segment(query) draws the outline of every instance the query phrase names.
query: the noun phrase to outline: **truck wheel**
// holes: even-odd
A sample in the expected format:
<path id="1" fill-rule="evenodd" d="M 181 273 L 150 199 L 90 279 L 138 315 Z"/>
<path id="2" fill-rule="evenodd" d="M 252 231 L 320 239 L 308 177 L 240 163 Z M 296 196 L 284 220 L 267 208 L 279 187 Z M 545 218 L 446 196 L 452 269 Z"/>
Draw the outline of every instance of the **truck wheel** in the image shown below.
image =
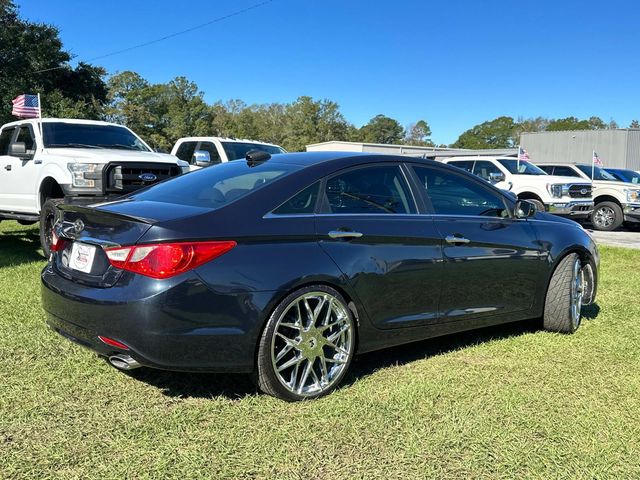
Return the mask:
<path id="1" fill-rule="evenodd" d="M 538 212 L 542 212 L 543 213 L 546 211 L 545 206 L 542 202 L 536 199 L 525 199 L 529 202 L 535 204 Z"/>
<path id="2" fill-rule="evenodd" d="M 594 229 L 602 231 L 611 231 L 619 227 L 623 221 L 623 213 L 621 208 L 617 203 L 606 201 L 597 204 L 595 207 L 591 216 L 591 222 L 594 228 Z"/>
<path id="3" fill-rule="evenodd" d="M 41 208 L 40 217 L 40 241 L 44 257 L 48 259 L 51 251 L 50 249 L 52 241 L 52 230 L 56 220 L 56 215 L 57 213 L 56 206 L 62 202 L 62 199 L 47 199 Z"/>
<path id="4" fill-rule="evenodd" d="M 568 255 L 560 261 L 553 274 L 549 283 L 545 303 L 543 322 L 544 330 L 563 333 L 573 333 L 580 325 L 582 303 L 586 288 L 585 273 L 579 256 L 575 253 Z"/>

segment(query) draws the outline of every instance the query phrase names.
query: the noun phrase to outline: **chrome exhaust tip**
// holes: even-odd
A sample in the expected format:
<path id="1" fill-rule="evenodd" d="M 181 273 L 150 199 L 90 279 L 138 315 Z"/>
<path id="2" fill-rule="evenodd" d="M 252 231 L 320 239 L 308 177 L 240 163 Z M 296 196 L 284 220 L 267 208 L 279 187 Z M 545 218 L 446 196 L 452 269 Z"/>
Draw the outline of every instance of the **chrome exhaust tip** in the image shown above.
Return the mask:
<path id="1" fill-rule="evenodd" d="M 114 367 L 119 370 L 127 371 L 142 367 L 143 366 L 130 356 L 122 354 L 108 356 L 108 362 Z"/>

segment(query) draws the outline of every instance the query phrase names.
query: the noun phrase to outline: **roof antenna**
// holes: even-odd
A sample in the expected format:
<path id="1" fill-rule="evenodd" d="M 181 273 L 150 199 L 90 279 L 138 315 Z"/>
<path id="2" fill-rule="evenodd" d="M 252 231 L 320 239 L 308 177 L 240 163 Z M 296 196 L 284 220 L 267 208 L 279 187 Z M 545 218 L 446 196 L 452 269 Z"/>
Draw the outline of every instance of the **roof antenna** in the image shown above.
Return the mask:
<path id="1" fill-rule="evenodd" d="M 247 152 L 245 157 L 249 166 L 251 167 L 268 160 L 272 157 L 268 152 L 254 149 Z"/>

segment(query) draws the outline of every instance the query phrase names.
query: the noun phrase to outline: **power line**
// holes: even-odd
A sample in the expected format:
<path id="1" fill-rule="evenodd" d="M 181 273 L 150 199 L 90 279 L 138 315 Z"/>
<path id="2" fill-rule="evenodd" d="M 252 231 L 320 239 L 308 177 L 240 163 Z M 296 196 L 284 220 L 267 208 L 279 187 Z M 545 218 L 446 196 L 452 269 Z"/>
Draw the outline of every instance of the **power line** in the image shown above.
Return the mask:
<path id="1" fill-rule="evenodd" d="M 274 1 L 275 0 L 266 0 L 261 2 L 236 11 L 184 30 L 172 33 L 168 35 L 152 40 L 119 50 L 91 58 L 86 61 L 89 62 L 93 62 L 97 60 L 113 56 L 151 45 L 164 41 L 171 38 L 189 33 L 195 30 L 200 29 L 227 19 L 236 16 L 240 15 L 251 10 L 259 8 Z M 69 67 L 67 65 L 66 65 L 35 71 L 31 73 L 41 73 Z"/>

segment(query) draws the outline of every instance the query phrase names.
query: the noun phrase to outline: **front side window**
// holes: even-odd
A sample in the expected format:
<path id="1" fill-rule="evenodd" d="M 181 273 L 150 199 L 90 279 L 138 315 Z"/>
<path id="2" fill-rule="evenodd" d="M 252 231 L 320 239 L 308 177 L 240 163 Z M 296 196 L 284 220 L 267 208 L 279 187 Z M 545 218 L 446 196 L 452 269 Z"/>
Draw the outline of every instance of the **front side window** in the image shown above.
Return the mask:
<path id="1" fill-rule="evenodd" d="M 431 167 L 413 166 L 419 181 L 432 205 L 435 213 L 441 215 L 465 215 L 474 216 L 505 217 L 509 216 L 504 200 L 501 196 L 488 188 L 464 176 L 436 168 Z"/>
<path id="2" fill-rule="evenodd" d="M 355 169 L 330 178 L 326 181 L 325 192 L 329 213 L 338 214 L 405 214 L 416 213 L 416 208 L 403 175 L 399 166 L 393 165 L 382 165 Z"/>
<path id="3" fill-rule="evenodd" d="M 13 135 L 15 131 L 15 128 L 8 128 L 1 131 L 0 137 L 0 155 L 8 155 L 9 147 Z"/>
<path id="4" fill-rule="evenodd" d="M 615 181 L 616 179 L 614 176 L 604 170 L 603 168 L 596 166 L 593 167 L 589 165 L 577 165 L 577 168 L 581 171 L 588 177 L 594 180 Z M 591 177 L 593 172 L 593 178 Z"/>
<path id="5" fill-rule="evenodd" d="M 186 141 L 181 143 L 175 155 L 181 160 L 186 161 L 193 164 L 193 155 L 197 142 L 193 141 Z"/>
<path id="6" fill-rule="evenodd" d="M 502 171 L 493 163 L 489 161 L 476 161 L 474 166 L 473 173 L 478 176 L 488 181 L 492 181 L 491 174 L 501 174 L 502 176 Z"/>
<path id="7" fill-rule="evenodd" d="M 86 124 L 59 122 L 42 122 L 44 148 L 100 148 L 142 151 L 150 151 L 138 137 L 124 127 L 112 125 Z"/>
<path id="8" fill-rule="evenodd" d="M 27 126 L 20 127 L 16 141 L 19 142 L 24 142 L 26 151 L 34 150 L 34 139 L 31 132 L 30 128 Z"/>
<path id="9" fill-rule="evenodd" d="M 513 159 L 499 159 L 500 164 L 504 166 L 511 174 L 530 175 L 546 175 L 547 173 L 533 164 L 528 161 Z"/>
<path id="10" fill-rule="evenodd" d="M 210 157 L 210 164 L 213 165 L 221 163 L 221 159 L 218 151 L 215 145 L 211 142 L 204 141 L 200 142 L 196 150 L 202 150 L 208 152 Z M 187 160 L 195 164 L 195 160 L 191 158 Z"/>
<path id="11" fill-rule="evenodd" d="M 539 165 L 538 167 L 544 171 L 546 173 L 550 175 L 552 175 L 554 171 L 554 167 L 549 165 Z"/>

